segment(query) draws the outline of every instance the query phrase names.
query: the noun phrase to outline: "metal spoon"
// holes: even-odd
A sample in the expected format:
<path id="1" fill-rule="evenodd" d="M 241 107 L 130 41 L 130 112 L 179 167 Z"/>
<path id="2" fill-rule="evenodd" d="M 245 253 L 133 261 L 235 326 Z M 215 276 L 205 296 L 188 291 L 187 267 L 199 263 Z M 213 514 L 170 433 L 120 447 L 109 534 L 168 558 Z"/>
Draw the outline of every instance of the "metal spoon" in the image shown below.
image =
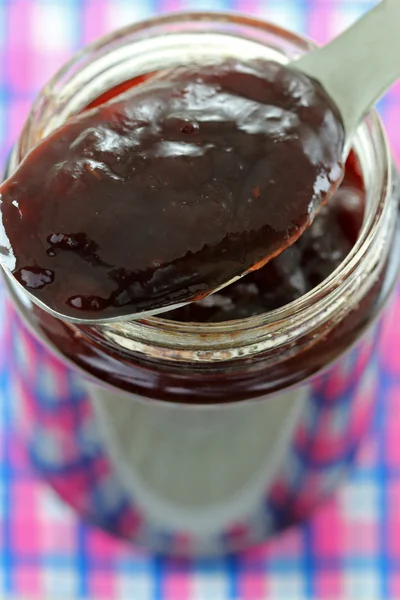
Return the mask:
<path id="1" fill-rule="evenodd" d="M 291 66 L 318 81 L 330 96 L 340 111 L 345 131 L 346 140 L 343 160 L 347 158 L 356 130 L 364 117 L 375 103 L 400 76 L 400 62 L 398 57 L 400 52 L 400 0 L 382 0 L 376 7 L 368 12 L 351 27 L 330 43 L 293 62 Z M 172 310 L 186 304 L 182 303 L 121 317 L 81 319 L 64 315 L 48 306 L 31 294 L 24 287 L 24 292 L 40 307 L 55 317 L 79 324 L 100 324 L 139 318 Z M 241 278 L 236 277 L 212 291 L 215 292 Z M 9 270 L 5 268 L 7 275 L 15 281 Z"/>
<path id="2" fill-rule="evenodd" d="M 300 70 L 320 83 L 339 109 L 346 134 L 345 154 L 344 159 L 348 156 L 353 138 L 359 125 L 368 112 L 400 76 L 400 0 L 382 0 L 379 4 L 368 12 L 340 35 L 328 44 L 309 53 L 292 63 L 293 67 Z"/>

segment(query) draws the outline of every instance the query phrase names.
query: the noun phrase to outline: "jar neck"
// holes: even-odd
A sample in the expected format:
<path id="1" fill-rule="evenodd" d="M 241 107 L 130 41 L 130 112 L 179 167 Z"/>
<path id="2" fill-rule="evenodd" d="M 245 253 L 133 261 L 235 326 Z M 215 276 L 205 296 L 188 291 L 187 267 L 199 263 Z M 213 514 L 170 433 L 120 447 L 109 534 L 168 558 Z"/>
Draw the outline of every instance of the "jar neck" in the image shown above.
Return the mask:
<path id="1" fill-rule="evenodd" d="M 82 333 L 98 343 L 148 358 L 178 363 L 215 363 L 296 350 L 334 326 L 360 302 L 377 279 L 385 265 L 396 221 L 397 204 L 392 195 L 392 165 L 384 133 L 377 115 L 373 112 L 363 123 L 355 140 L 354 147 L 363 172 L 366 190 L 366 213 L 359 239 L 347 257 L 331 276 L 303 297 L 275 311 L 241 320 L 214 324 L 182 323 L 157 318 L 92 327 L 77 327 Z M 285 62 L 309 50 L 313 45 L 306 40 L 266 23 L 237 16 L 201 13 L 193 15 L 172 15 L 129 27 L 87 48 L 62 69 L 45 88 L 36 101 L 10 161 L 10 173 L 33 146 L 71 115 L 79 111 L 102 92 L 125 80 L 147 72 L 187 61 L 200 60 L 212 56 L 231 55 L 252 57 L 261 56 Z"/>

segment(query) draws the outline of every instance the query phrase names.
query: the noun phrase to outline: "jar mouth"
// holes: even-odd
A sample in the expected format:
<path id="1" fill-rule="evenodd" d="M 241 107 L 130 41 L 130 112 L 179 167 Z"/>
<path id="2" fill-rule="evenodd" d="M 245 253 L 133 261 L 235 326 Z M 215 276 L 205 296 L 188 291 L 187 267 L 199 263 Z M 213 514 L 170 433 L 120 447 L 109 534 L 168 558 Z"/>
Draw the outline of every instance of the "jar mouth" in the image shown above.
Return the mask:
<path id="1" fill-rule="evenodd" d="M 148 353 L 150 345 L 152 355 L 175 360 L 226 360 L 286 344 L 330 319 L 358 300 L 353 288 L 358 280 L 358 293 L 368 282 L 364 279 L 386 259 L 377 241 L 393 210 L 390 200 L 392 167 L 388 145 L 382 124 L 376 112 L 372 111 L 360 127 L 354 142 L 354 148 L 361 165 L 366 189 L 366 214 L 357 242 L 338 268 L 320 284 L 298 299 L 272 311 L 242 319 L 212 323 L 181 322 L 154 316 L 138 321 L 115 322 L 105 325 L 78 327 L 91 337 L 101 337 L 128 350 Z M 316 46 L 306 38 L 256 18 L 221 12 L 179 12 L 147 20 L 121 29 L 84 48 L 63 67 L 44 88 L 34 104 L 19 143 L 14 151 L 10 166 L 16 165 L 36 143 L 69 116 L 84 107 L 102 91 L 120 82 L 117 71 L 125 61 L 151 59 L 151 53 L 166 60 L 174 48 L 190 47 L 185 56 L 188 61 L 192 52 L 199 52 L 198 35 L 202 36 L 202 52 L 222 51 L 221 39 L 227 43 L 226 52 L 256 52 L 273 54 L 278 61 L 288 62 Z M 370 260 L 369 270 L 364 269 L 366 259 Z M 182 52 L 178 53 L 178 59 L 181 65 Z M 178 346 L 180 355 L 178 359 L 175 351 Z"/>

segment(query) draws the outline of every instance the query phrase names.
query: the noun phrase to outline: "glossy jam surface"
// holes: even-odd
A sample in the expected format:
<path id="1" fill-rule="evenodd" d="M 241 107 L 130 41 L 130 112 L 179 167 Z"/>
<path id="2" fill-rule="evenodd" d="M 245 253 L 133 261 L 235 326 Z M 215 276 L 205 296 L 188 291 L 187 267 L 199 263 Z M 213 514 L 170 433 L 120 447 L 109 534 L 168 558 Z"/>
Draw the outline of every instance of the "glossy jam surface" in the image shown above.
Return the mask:
<path id="1" fill-rule="evenodd" d="M 245 63 L 229 60 L 224 63 L 180 68 L 143 80 L 119 97 L 95 107 L 70 120 L 35 148 L 0 189 L 3 232 L 2 252 L 20 283 L 46 304 L 67 315 L 78 317 L 116 317 L 201 298 L 217 286 L 273 257 L 298 238 L 343 178 L 340 161 L 344 129 L 323 90 L 301 74 L 272 62 L 256 61 Z"/>
<path id="2" fill-rule="evenodd" d="M 316 217 L 312 224 L 293 245 L 260 269 L 251 273 L 224 289 L 203 299 L 162 315 L 164 317 L 179 321 L 216 322 L 244 318 L 268 312 L 291 302 L 307 293 L 328 277 L 345 258 L 355 244 L 362 225 L 365 203 L 365 191 L 360 168 L 356 156 L 352 153 L 347 161 L 344 178 L 340 187 Z"/>

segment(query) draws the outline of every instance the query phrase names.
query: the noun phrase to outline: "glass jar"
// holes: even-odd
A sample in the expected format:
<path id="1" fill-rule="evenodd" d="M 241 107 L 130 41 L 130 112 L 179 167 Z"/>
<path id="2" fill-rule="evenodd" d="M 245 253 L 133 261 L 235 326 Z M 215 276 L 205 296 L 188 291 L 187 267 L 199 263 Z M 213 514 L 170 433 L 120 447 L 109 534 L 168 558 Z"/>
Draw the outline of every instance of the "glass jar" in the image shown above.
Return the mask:
<path id="1" fill-rule="evenodd" d="M 59 495 L 88 520 L 114 534 L 159 551 L 189 555 L 214 554 L 236 550 L 255 543 L 304 518 L 334 488 L 352 460 L 373 412 L 379 378 L 377 352 L 382 311 L 396 283 L 400 258 L 397 179 L 380 120 L 373 111 L 361 126 L 354 145 L 362 170 L 367 194 L 363 227 L 353 250 L 330 277 L 303 297 L 275 311 L 255 317 L 215 324 L 180 323 L 155 317 L 131 322 L 97 326 L 78 326 L 55 319 L 31 303 L 9 278 L 8 329 L 9 364 L 21 404 L 21 423 L 33 464 Z M 40 93 L 10 157 L 6 175 L 10 174 L 31 148 L 70 115 L 78 112 L 109 88 L 155 69 L 216 55 L 262 56 L 284 62 L 312 49 L 311 42 L 264 22 L 234 15 L 197 13 L 168 15 L 123 29 L 85 49 L 58 73 Z"/>

